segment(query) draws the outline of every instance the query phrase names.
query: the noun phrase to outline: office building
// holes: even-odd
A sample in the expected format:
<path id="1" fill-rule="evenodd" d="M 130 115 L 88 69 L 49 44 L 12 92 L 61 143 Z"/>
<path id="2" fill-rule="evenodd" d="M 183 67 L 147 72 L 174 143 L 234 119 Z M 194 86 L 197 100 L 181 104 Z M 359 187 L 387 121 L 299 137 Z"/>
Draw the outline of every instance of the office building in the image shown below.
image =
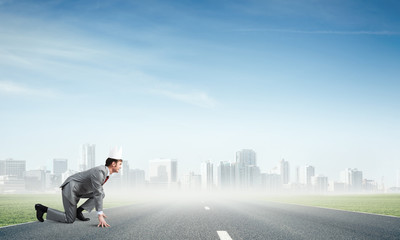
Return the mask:
<path id="1" fill-rule="evenodd" d="M 237 151 L 236 154 L 236 163 L 234 167 L 235 169 L 235 186 L 240 189 L 244 189 L 248 187 L 250 185 L 248 181 L 249 179 L 249 175 L 248 177 L 249 171 L 248 166 L 256 166 L 256 154 L 254 150 L 248 149 L 242 149 L 241 151 Z"/>
<path id="2" fill-rule="evenodd" d="M 315 176 L 315 168 L 313 166 L 307 165 L 300 169 L 300 183 L 304 185 L 309 189 L 312 185 L 311 181 L 311 177 Z"/>
<path id="3" fill-rule="evenodd" d="M 129 186 L 133 188 L 141 188 L 145 187 L 146 184 L 145 179 L 145 171 L 140 169 L 130 169 L 129 172 Z"/>
<path id="4" fill-rule="evenodd" d="M 47 187 L 46 171 L 44 170 L 28 170 L 30 171 L 26 171 L 25 178 L 25 186 L 26 190 L 31 191 L 45 191 Z"/>
<path id="5" fill-rule="evenodd" d="M 220 163 L 217 167 L 217 175 L 216 184 L 219 189 L 229 189 L 233 185 L 232 169 L 231 164 L 228 162 L 220 162 Z"/>
<path id="6" fill-rule="evenodd" d="M 18 179 L 24 179 L 24 175 L 26 170 L 26 161 L 24 160 L 19 160 L 7 159 L 5 160 L 0 160 L 0 176 L 14 176 Z"/>
<path id="7" fill-rule="evenodd" d="M 193 172 L 188 172 L 190 173 L 183 175 L 181 181 L 181 185 L 182 189 L 187 190 L 195 191 L 201 189 L 201 182 L 202 182 L 201 178 L 202 176 Z"/>
<path id="8" fill-rule="evenodd" d="M 96 166 L 95 153 L 95 144 L 83 144 L 82 146 L 81 153 L 81 157 L 79 165 L 79 171 L 83 171 L 87 170 Z"/>
<path id="9" fill-rule="evenodd" d="M 289 171 L 289 164 L 287 160 L 286 162 L 283 158 L 280 162 L 280 175 L 282 179 L 282 184 L 288 184 L 289 182 L 289 176 L 290 178 Z"/>
<path id="10" fill-rule="evenodd" d="M 213 171 L 213 163 L 209 162 L 211 161 L 206 161 L 201 164 L 201 181 L 202 189 L 205 190 L 209 190 L 213 189 L 214 184 Z"/>
<path id="11" fill-rule="evenodd" d="M 58 175 L 60 175 L 68 170 L 68 160 L 66 159 L 53 159 L 53 174 Z"/>
<path id="12" fill-rule="evenodd" d="M 353 192 L 357 192 L 362 190 L 363 180 L 363 176 L 362 171 L 360 171 L 356 169 L 347 168 L 341 172 L 341 181 L 345 183 L 347 190 Z"/>
<path id="13" fill-rule="evenodd" d="M 320 175 L 316 175 L 318 176 L 312 176 L 311 179 L 311 183 L 314 191 L 317 192 L 327 192 L 328 190 L 328 178 L 326 176 Z"/>
<path id="14" fill-rule="evenodd" d="M 156 160 L 151 160 L 149 163 L 149 179 L 151 183 L 176 183 L 177 181 L 177 161 L 172 159 L 154 159 Z"/>

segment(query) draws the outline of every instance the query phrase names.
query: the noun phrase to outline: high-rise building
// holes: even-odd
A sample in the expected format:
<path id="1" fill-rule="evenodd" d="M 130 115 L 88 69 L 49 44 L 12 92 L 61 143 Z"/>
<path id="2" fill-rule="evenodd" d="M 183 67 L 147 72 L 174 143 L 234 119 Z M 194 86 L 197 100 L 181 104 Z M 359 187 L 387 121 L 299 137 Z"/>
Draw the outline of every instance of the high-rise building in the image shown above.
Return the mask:
<path id="1" fill-rule="evenodd" d="M 53 174 L 58 175 L 60 175 L 68 170 L 68 159 L 53 159 Z"/>
<path id="2" fill-rule="evenodd" d="M 308 188 L 311 187 L 312 183 L 311 182 L 311 177 L 315 176 L 315 168 L 313 166 L 307 165 L 300 169 L 300 183 L 308 187 Z"/>
<path id="3" fill-rule="evenodd" d="M 122 178 L 122 183 L 123 187 L 128 188 L 129 186 L 130 181 L 129 176 L 130 178 L 130 173 L 129 162 L 125 160 L 122 163 L 122 167 L 120 173 L 120 174 Z"/>
<path id="4" fill-rule="evenodd" d="M 28 170 L 30 171 L 26 171 L 25 178 L 25 184 L 26 190 L 31 191 L 45 191 L 46 189 L 46 171 L 44 170 Z"/>
<path id="5" fill-rule="evenodd" d="M 360 191 L 362 190 L 363 180 L 363 176 L 362 171 L 360 171 L 356 169 L 347 168 L 341 172 L 341 179 L 345 184 L 348 191 Z"/>
<path id="6" fill-rule="evenodd" d="M 24 179 L 24 175 L 26 170 L 26 161 L 24 160 L 19 160 L 7 159 L 5 160 L 0 160 L 0 176 L 14 176 L 18 179 Z"/>
<path id="7" fill-rule="evenodd" d="M 299 166 L 296 166 L 296 170 L 295 181 L 296 184 L 298 184 L 302 181 L 300 181 L 301 177 L 301 171 Z"/>
<path id="8" fill-rule="evenodd" d="M 261 186 L 261 174 L 260 169 L 258 166 L 252 165 L 250 165 L 245 167 L 245 172 L 247 188 L 251 188 L 253 189 L 257 188 Z"/>
<path id="9" fill-rule="evenodd" d="M 254 150 L 248 149 L 242 149 L 241 151 L 237 151 L 236 154 L 236 163 L 234 167 L 235 169 L 235 186 L 239 188 L 247 188 L 249 185 L 248 179 L 249 179 L 248 173 L 249 173 L 248 167 L 251 166 L 256 166 L 256 154 Z"/>
<path id="10" fill-rule="evenodd" d="M 129 172 L 129 186 L 135 188 L 140 188 L 144 187 L 146 182 L 145 181 L 145 171 L 140 169 L 130 169 Z"/>
<path id="11" fill-rule="evenodd" d="M 172 159 L 154 159 L 156 160 L 151 160 L 149 163 L 149 179 L 151 183 L 176 183 L 177 181 L 177 161 Z"/>
<path id="12" fill-rule="evenodd" d="M 206 190 L 210 190 L 212 189 L 214 184 L 213 177 L 213 163 L 209 161 L 208 161 L 201 163 L 201 176 L 202 182 L 201 180 L 202 185 L 202 189 Z"/>
<path id="13" fill-rule="evenodd" d="M 328 189 L 328 178 L 326 176 L 320 175 L 316 175 L 318 176 L 312 176 L 311 179 L 311 183 L 314 191 L 319 192 L 326 192 Z"/>
<path id="14" fill-rule="evenodd" d="M 189 190 L 200 190 L 201 188 L 201 175 L 197 174 L 196 174 L 193 172 L 189 172 L 189 173 L 183 176 L 181 180 L 181 185 L 182 189 Z"/>
<path id="15" fill-rule="evenodd" d="M 236 162 L 243 166 L 254 165 L 256 166 L 256 154 L 254 150 L 248 149 L 242 149 L 241 151 L 237 151 L 236 154 Z"/>
<path id="16" fill-rule="evenodd" d="M 279 174 L 271 173 L 262 173 L 261 176 L 261 185 L 266 191 L 271 192 L 278 192 L 280 189 L 281 191 L 282 184 L 281 180 L 282 180 Z"/>
<path id="17" fill-rule="evenodd" d="M 82 147 L 82 151 L 81 158 L 79 166 L 79 171 L 83 171 L 87 170 L 96 166 L 95 153 L 95 144 L 83 144 Z"/>
<path id="18" fill-rule="evenodd" d="M 220 163 L 217 167 L 217 187 L 220 189 L 227 189 L 231 187 L 233 183 L 232 179 L 232 168 L 230 163 L 228 162 L 220 162 Z"/>
<path id="19" fill-rule="evenodd" d="M 289 182 L 289 176 L 290 178 L 289 171 L 289 162 L 284 160 L 283 158 L 280 162 L 280 175 L 282 179 L 282 184 L 288 184 Z"/>

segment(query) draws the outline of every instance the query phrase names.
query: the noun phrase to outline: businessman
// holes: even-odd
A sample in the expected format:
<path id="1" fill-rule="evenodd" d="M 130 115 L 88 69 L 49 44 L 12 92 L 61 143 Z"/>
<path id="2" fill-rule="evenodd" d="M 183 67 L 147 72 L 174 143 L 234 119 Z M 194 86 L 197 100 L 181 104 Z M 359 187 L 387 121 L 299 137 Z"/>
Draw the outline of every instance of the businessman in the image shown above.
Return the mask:
<path id="1" fill-rule="evenodd" d="M 110 175 L 114 173 L 118 173 L 122 166 L 122 150 L 115 147 L 110 152 L 110 154 L 106 161 L 105 166 L 98 166 L 82 172 L 77 173 L 68 177 L 60 187 L 62 188 L 62 199 L 65 212 L 62 212 L 45 206 L 40 204 L 35 205 L 36 214 L 37 218 L 40 222 L 44 221 L 43 217 L 44 213 L 47 213 L 47 220 L 51 220 L 66 223 L 73 223 L 77 217 L 80 221 L 87 221 L 91 219 L 83 217 L 82 211 L 85 210 L 91 212 L 94 207 L 96 209 L 99 223 L 97 227 L 107 227 L 111 226 L 105 221 L 106 216 L 103 212 L 103 199 L 105 195 L 103 190 L 103 186 L 107 181 Z M 76 206 L 81 198 L 89 198 L 79 207 Z"/>

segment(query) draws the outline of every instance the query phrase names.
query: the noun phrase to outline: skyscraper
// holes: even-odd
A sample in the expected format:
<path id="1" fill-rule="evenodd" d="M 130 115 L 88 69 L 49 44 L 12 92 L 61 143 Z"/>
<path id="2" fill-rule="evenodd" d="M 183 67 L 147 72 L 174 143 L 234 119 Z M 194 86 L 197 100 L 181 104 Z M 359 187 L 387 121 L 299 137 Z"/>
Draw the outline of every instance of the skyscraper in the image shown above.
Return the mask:
<path id="1" fill-rule="evenodd" d="M 53 174 L 61 176 L 61 174 L 67 171 L 68 169 L 68 160 L 66 159 L 53 159 Z"/>
<path id="2" fill-rule="evenodd" d="M 237 151 L 236 154 L 236 162 L 243 166 L 256 165 L 256 154 L 254 150 L 248 149 L 242 149 L 241 151 Z"/>
<path id="3" fill-rule="evenodd" d="M 311 177 L 311 181 L 313 188 L 314 191 L 319 192 L 326 192 L 328 189 L 328 178 L 326 176 L 320 175 L 316 175 L 318 176 L 313 176 Z"/>
<path id="4" fill-rule="evenodd" d="M 282 180 L 282 184 L 288 184 L 289 182 L 289 176 L 290 178 L 289 171 L 289 164 L 287 160 L 286 162 L 283 158 L 280 162 L 280 173 Z"/>
<path id="5" fill-rule="evenodd" d="M 209 162 L 211 161 L 206 161 L 201 164 L 201 169 L 202 189 L 207 190 L 211 190 L 213 187 L 214 182 L 213 179 L 213 163 Z"/>
<path id="6" fill-rule="evenodd" d="M 300 178 L 300 183 L 310 188 L 312 184 L 311 181 L 311 177 L 315 176 L 315 168 L 313 166 L 307 165 L 301 169 Z"/>
<path id="7" fill-rule="evenodd" d="M 232 170 L 231 164 L 228 162 L 220 162 L 220 163 L 217 167 L 217 187 L 221 189 L 226 189 L 231 187 L 231 184 L 233 184 L 232 177 L 231 168 Z"/>
<path id="8" fill-rule="evenodd" d="M 362 189 L 363 176 L 362 171 L 355 169 L 348 168 L 341 172 L 341 180 L 344 182 L 347 189 L 347 190 L 352 191 L 361 191 Z"/>
<path id="9" fill-rule="evenodd" d="M 24 174 L 26 170 L 26 161 L 24 160 L 19 160 L 8 159 L 4 160 L 0 160 L 0 175 L 5 176 L 14 176 L 19 179 L 24 179 Z"/>
<path id="10" fill-rule="evenodd" d="M 241 188 L 247 188 L 249 185 L 249 175 L 248 177 L 249 172 L 253 172 L 248 169 L 249 166 L 256 166 L 256 154 L 254 150 L 248 149 L 242 149 L 241 151 L 237 151 L 236 154 L 236 164 L 234 165 L 235 171 L 235 183 L 236 187 Z"/>
<path id="11" fill-rule="evenodd" d="M 79 165 L 79 169 L 80 171 L 84 171 L 88 169 L 92 168 L 96 166 L 95 155 L 95 144 L 83 144 L 82 147 L 82 151 L 81 160 Z"/>
<path id="12" fill-rule="evenodd" d="M 135 188 L 140 188 L 144 187 L 146 182 L 145 181 L 145 171 L 140 169 L 130 169 L 129 172 L 129 186 Z"/>
<path id="13" fill-rule="evenodd" d="M 201 187 L 201 175 L 197 174 L 196 174 L 193 172 L 189 172 L 188 174 L 184 175 L 181 179 L 181 185 L 182 189 L 189 190 L 199 190 Z"/>
<path id="14" fill-rule="evenodd" d="M 150 182 L 153 183 L 176 183 L 177 181 L 177 161 L 172 159 L 156 159 L 149 162 L 149 174 Z"/>

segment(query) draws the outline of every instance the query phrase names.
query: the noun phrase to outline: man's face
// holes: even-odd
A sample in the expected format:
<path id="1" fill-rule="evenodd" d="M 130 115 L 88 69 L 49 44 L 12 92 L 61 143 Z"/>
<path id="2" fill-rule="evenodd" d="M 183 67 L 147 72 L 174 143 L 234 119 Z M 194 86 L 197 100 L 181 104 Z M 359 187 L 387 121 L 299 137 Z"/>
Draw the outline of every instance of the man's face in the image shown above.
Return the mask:
<path id="1" fill-rule="evenodd" d="M 122 167 L 122 161 L 118 161 L 117 163 L 113 162 L 112 165 L 112 169 L 114 173 L 115 171 L 117 174 Z"/>

